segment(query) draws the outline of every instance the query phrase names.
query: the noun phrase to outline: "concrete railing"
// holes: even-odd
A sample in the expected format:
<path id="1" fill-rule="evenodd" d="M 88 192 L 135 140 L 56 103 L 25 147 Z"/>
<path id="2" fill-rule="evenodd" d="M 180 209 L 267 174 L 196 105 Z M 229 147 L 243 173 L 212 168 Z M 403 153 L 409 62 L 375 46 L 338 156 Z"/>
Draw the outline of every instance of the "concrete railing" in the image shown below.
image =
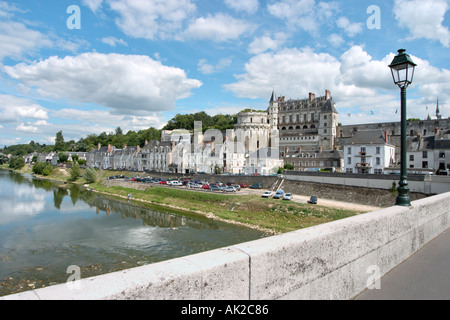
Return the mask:
<path id="1" fill-rule="evenodd" d="M 382 276 L 406 259 L 450 226 L 450 192 L 412 202 L 412 207 L 392 207 L 288 233 L 149 265 L 4 297 L 0 299 L 192 299 L 196 300 L 273 299 L 351 299 L 367 288 L 371 281 Z"/>

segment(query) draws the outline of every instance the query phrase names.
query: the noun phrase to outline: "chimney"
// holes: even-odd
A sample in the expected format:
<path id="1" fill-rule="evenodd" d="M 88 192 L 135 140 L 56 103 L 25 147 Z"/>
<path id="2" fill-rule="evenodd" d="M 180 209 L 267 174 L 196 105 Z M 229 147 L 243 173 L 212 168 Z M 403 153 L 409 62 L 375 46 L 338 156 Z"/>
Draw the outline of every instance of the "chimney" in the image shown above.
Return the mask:
<path id="1" fill-rule="evenodd" d="M 309 95 L 309 103 L 311 103 L 315 98 L 315 94 L 310 92 Z"/>
<path id="2" fill-rule="evenodd" d="M 302 149 L 302 147 L 300 145 L 298 148 L 298 152 L 301 153 Z"/>
<path id="3" fill-rule="evenodd" d="M 137 145 L 137 153 L 140 153 L 141 149 L 139 145 Z"/>
<path id="4" fill-rule="evenodd" d="M 388 143 L 388 135 L 386 129 L 384 132 L 384 137 L 385 143 Z"/>
<path id="5" fill-rule="evenodd" d="M 322 146 L 320 146 L 319 149 L 319 153 L 322 153 Z"/>
<path id="6" fill-rule="evenodd" d="M 331 96 L 331 95 L 329 90 L 325 90 L 325 100 L 329 100 Z"/>
<path id="7" fill-rule="evenodd" d="M 148 143 L 148 141 L 149 140 L 145 139 L 145 145 L 149 144 Z"/>
<path id="8" fill-rule="evenodd" d="M 98 143 L 98 151 L 99 151 L 101 147 L 101 143 Z"/>
<path id="9" fill-rule="evenodd" d="M 434 132 L 436 136 L 439 132 L 439 128 L 437 127 L 435 127 Z"/>

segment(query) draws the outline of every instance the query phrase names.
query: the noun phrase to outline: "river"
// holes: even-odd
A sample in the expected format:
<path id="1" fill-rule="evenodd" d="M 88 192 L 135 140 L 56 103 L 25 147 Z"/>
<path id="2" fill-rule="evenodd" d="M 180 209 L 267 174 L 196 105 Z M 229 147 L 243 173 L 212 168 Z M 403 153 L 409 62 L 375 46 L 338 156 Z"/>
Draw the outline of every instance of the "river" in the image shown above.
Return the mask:
<path id="1" fill-rule="evenodd" d="M 67 270 L 71 266 L 79 267 L 81 278 L 84 278 L 170 259 L 261 238 L 268 235 L 260 231 L 244 227 L 208 219 L 199 215 L 184 215 L 139 207 L 131 203 L 106 198 L 76 185 L 64 185 L 5 170 L 0 170 L 0 296 L 6 295 L 65 282 L 71 276 L 73 269 Z"/>

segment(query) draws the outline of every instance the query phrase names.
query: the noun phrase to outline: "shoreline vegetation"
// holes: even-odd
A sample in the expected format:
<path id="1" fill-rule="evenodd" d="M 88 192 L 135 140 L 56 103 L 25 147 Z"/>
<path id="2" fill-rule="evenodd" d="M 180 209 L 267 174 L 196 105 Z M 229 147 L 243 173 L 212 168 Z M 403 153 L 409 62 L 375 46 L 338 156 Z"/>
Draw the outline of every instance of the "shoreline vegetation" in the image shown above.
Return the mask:
<path id="1" fill-rule="evenodd" d="M 263 198 L 259 195 L 241 193 L 240 195 L 230 194 L 223 194 L 160 186 L 152 184 L 146 185 L 140 183 L 115 181 L 115 185 L 106 185 L 106 178 L 115 175 L 123 175 L 132 177 L 140 174 L 136 172 L 122 171 L 98 170 L 98 181 L 88 184 L 83 177 L 85 170 L 81 168 L 81 176 L 75 181 L 68 181 L 70 177 L 69 169 L 57 167 L 47 176 L 33 174 L 30 167 L 26 165 L 23 169 L 14 171 L 24 174 L 29 174 L 39 179 L 45 179 L 65 184 L 71 183 L 80 185 L 91 191 L 103 196 L 111 197 L 120 201 L 127 201 L 135 205 L 158 210 L 169 210 L 176 214 L 191 216 L 195 215 L 259 230 L 271 235 L 288 232 L 345 218 L 363 213 L 359 211 L 341 209 L 301 203 L 297 202 Z M 0 169 L 12 170 L 2 165 Z"/>

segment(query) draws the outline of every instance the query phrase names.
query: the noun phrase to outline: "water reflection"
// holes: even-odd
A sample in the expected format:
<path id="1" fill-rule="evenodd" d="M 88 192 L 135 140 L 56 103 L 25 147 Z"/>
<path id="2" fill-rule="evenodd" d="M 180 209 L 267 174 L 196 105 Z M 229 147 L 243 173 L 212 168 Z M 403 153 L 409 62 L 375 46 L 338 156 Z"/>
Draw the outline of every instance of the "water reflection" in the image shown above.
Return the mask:
<path id="1" fill-rule="evenodd" d="M 140 207 L 126 201 L 122 202 L 100 196 L 76 185 L 56 184 L 46 180 L 39 180 L 32 177 L 0 170 L 0 295 L 27 290 L 55 283 L 65 282 L 68 277 L 66 270 L 69 265 L 81 266 L 82 278 L 164 260 L 264 237 L 263 232 L 210 220 L 200 216 L 187 216 Z"/>

